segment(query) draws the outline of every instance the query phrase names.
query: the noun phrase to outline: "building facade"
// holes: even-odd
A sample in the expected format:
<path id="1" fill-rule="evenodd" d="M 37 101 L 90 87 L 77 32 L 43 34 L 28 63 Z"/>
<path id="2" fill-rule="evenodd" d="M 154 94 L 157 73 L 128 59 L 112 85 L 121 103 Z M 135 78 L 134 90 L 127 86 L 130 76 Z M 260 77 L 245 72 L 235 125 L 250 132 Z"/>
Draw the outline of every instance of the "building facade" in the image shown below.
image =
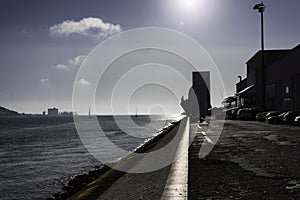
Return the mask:
<path id="1" fill-rule="evenodd" d="M 255 108 L 257 112 L 276 110 L 281 111 L 300 111 L 300 45 L 299 45 L 292 49 L 280 50 L 265 50 L 264 52 L 260 51 L 255 54 L 252 58 L 247 61 L 247 77 L 236 84 L 236 94 L 229 98 L 225 99 L 223 103 L 229 109 L 235 108 L 227 105 L 234 104 L 236 109 L 248 107 Z"/>
<path id="2" fill-rule="evenodd" d="M 54 108 L 48 108 L 48 116 L 58 116 L 59 115 L 58 108 L 52 107 Z"/>

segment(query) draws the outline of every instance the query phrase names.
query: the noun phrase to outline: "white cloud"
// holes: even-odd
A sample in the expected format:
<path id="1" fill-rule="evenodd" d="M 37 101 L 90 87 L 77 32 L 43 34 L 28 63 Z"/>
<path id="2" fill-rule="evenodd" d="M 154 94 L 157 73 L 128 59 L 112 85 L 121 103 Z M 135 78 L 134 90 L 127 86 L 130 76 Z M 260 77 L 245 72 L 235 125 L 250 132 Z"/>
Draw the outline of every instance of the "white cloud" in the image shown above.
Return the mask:
<path id="1" fill-rule="evenodd" d="M 62 71 L 66 71 L 70 69 L 70 67 L 66 65 L 62 64 L 57 64 L 59 65 L 54 66 L 54 68 L 59 70 Z"/>
<path id="2" fill-rule="evenodd" d="M 73 69 L 81 65 L 81 64 L 86 56 L 84 55 L 80 55 L 78 56 L 68 60 L 67 63 L 68 64 L 57 64 L 56 66 L 52 66 L 56 69 L 60 71 L 67 71 L 71 69 Z"/>
<path id="3" fill-rule="evenodd" d="M 52 36 L 63 36 L 67 37 L 71 35 L 78 35 L 96 38 L 103 38 L 122 31 L 121 25 L 117 24 L 116 25 L 109 23 L 104 23 L 102 19 L 98 18 L 88 17 L 90 18 L 83 18 L 83 19 L 79 21 L 69 20 L 63 21 L 62 23 L 53 25 L 49 29 L 51 37 Z"/>
<path id="4" fill-rule="evenodd" d="M 47 78 L 41 78 L 40 81 L 40 83 L 44 85 L 48 85 L 49 83 L 49 79 Z"/>
<path id="5" fill-rule="evenodd" d="M 79 79 L 81 80 L 76 81 L 76 85 L 84 87 L 90 86 L 92 84 L 83 78 Z"/>
<path id="6" fill-rule="evenodd" d="M 84 55 L 80 55 L 76 57 L 69 60 L 68 62 L 69 66 L 77 67 L 78 66 L 81 64 L 86 56 Z"/>

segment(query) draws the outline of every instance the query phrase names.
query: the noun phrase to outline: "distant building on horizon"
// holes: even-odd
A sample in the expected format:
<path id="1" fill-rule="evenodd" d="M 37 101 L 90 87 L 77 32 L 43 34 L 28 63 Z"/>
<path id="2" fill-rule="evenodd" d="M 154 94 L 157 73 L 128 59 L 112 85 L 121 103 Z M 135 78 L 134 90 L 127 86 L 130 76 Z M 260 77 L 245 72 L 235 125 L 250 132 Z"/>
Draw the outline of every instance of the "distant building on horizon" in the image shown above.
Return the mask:
<path id="1" fill-rule="evenodd" d="M 58 108 L 52 107 L 54 108 L 48 108 L 48 116 L 58 116 L 59 115 Z"/>
<path id="2" fill-rule="evenodd" d="M 61 112 L 60 115 L 65 116 L 73 116 L 73 112 L 71 111 L 72 112 L 65 111 L 63 112 Z"/>

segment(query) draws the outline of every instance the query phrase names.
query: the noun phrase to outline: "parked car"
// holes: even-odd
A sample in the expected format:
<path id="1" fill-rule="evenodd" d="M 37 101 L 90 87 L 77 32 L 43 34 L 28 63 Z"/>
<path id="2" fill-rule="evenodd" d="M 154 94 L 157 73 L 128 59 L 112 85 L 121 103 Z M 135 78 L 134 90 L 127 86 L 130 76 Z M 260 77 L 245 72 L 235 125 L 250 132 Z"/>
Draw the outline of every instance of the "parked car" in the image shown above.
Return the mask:
<path id="1" fill-rule="evenodd" d="M 272 116 L 267 118 L 267 122 L 271 124 L 282 124 L 283 122 L 283 118 L 286 113 L 284 112 L 276 116 Z"/>
<path id="2" fill-rule="evenodd" d="M 263 113 L 258 113 L 256 116 L 256 120 L 262 122 L 266 121 L 266 114 L 267 116 L 268 112 L 261 112 Z"/>
<path id="3" fill-rule="evenodd" d="M 283 118 L 283 123 L 292 125 L 293 124 L 295 123 L 295 118 L 298 116 L 300 116 L 300 112 L 296 112 L 290 111 L 286 113 Z"/>
<path id="4" fill-rule="evenodd" d="M 253 108 L 242 108 L 238 110 L 237 115 L 237 119 L 240 120 L 250 120 L 255 119 L 255 109 Z"/>
<path id="5" fill-rule="evenodd" d="M 282 111 L 269 111 L 266 115 L 266 119 L 270 117 L 277 116 L 283 113 Z"/>
<path id="6" fill-rule="evenodd" d="M 300 125 L 300 116 L 297 116 L 294 121 L 294 122 L 296 125 Z"/>

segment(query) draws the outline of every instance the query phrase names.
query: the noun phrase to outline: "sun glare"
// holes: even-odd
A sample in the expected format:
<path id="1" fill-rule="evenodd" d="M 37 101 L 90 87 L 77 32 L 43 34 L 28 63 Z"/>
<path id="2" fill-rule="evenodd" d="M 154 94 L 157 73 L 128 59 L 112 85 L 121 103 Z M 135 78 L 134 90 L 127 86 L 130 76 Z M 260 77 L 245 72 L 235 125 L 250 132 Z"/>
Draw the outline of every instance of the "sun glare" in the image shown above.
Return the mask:
<path id="1" fill-rule="evenodd" d="M 190 23 L 194 23 L 199 20 L 204 21 L 208 21 L 205 19 L 209 19 L 212 13 L 213 12 L 210 11 L 215 10 L 216 6 L 213 5 L 215 1 L 205 0 L 176 0 L 172 5 L 174 9 L 174 11 L 180 18 L 178 23 L 181 27 L 186 21 L 187 23 L 186 24 Z"/>
<path id="2" fill-rule="evenodd" d="M 187 7 L 191 9 L 195 7 L 199 0 L 179 0 L 181 5 L 182 6 Z"/>

